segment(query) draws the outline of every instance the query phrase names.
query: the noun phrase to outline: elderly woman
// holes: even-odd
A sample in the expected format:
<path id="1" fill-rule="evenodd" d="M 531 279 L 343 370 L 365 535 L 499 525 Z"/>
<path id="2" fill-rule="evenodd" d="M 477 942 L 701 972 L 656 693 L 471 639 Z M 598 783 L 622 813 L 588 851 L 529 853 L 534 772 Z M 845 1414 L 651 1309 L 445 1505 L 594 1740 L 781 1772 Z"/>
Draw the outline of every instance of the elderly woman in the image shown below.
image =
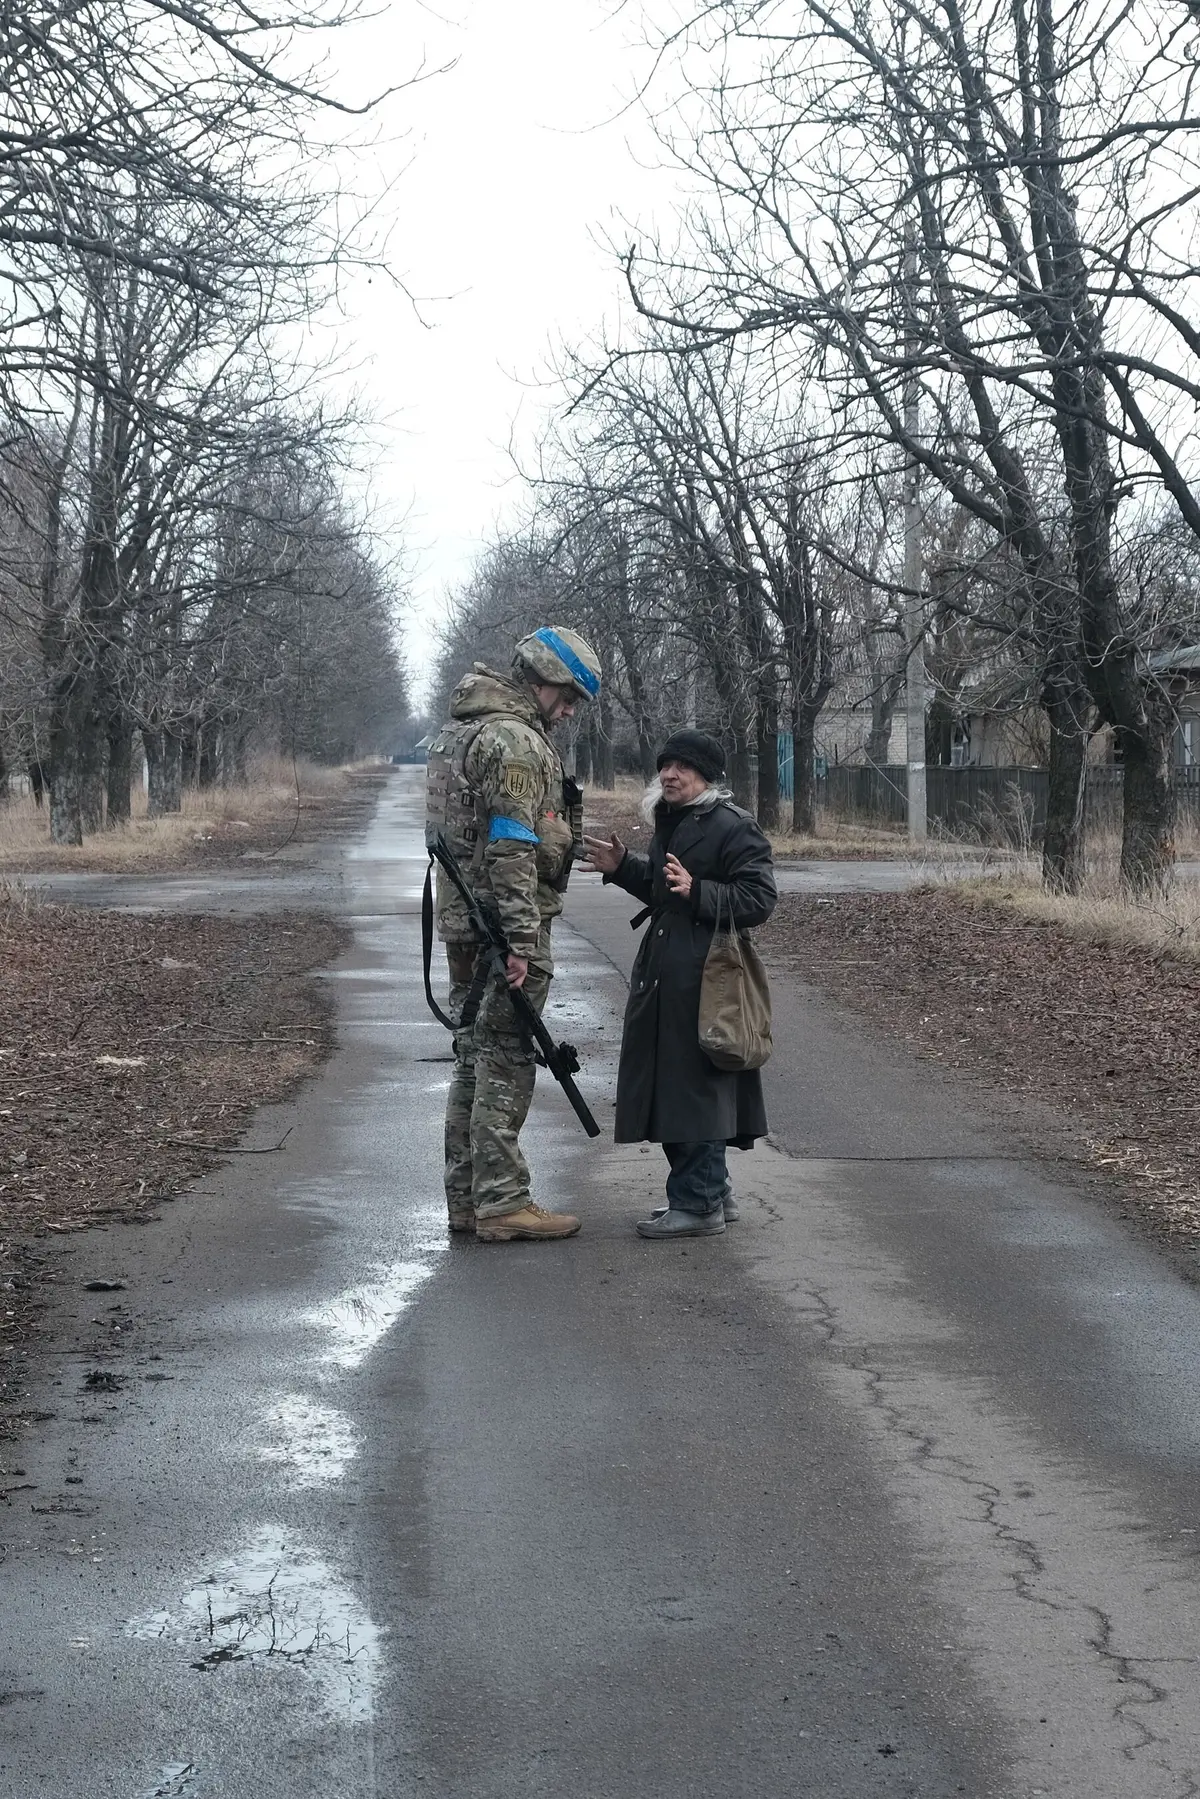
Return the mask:
<path id="1" fill-rule="evenodd" d="M 718 915 L 741 929 L 762 924 L 773 912 L 777 896 L 769 844 L 751 815 L 735 805 L 723 784 L 724 753 L 717 739 L 697 730 L 679 730 L 666 740 L 657 757 L 658 778 L 644 803 L 656 829 L 648 855 L 633 854 L 614 833 L 609 839 L 586 836 L 587 866 L 646 904 L 650 920 L 635 963 L 625 1018 L 616 1100 L 616 1141 L 660 1141 L 671 1166 L 665 1183 L 668 1204 L 635 1227 L 644 1238 L 664 1239 L 721 1233 L 736 1211 L 726 1165 L 726 1147 L 748 1148 L 767 1128 L 760 1075 L 720 1071 L 699 1048 L 698 1021 L 702 973 Z"/>

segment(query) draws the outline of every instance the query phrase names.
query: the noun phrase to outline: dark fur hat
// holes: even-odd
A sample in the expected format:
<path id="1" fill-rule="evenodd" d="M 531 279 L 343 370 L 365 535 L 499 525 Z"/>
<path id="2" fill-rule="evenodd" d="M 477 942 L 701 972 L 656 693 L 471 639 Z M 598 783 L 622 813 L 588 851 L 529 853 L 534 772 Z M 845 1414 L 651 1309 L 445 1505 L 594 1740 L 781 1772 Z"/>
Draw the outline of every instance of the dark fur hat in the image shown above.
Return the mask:
<path id="1" fill-rule="evenodd" d="M 681 729 L 671 734 L 660 747 L 656 760 L 656 768 L 660 770 L 667 761 L 678 761 L 694 769 L 710 784 L 722 778 L 725 772 L 725 753 L 719 741 L 707 733 L 693 729 Z"/>

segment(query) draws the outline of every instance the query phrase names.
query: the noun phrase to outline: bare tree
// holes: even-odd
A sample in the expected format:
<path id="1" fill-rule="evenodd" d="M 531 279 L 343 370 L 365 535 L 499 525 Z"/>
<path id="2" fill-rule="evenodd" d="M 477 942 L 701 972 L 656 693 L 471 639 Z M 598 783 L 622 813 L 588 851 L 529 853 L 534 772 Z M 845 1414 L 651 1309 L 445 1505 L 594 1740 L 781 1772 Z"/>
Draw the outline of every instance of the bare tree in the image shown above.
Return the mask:
<path id="1" fill-rule="evenodd" d="M 1024 568 L 1052 743 L 1052 821 L 1046 871 L 1055 882 L 1074 883 L 1084 750 L 1093 710 L 1114 729 L 1127 781 L 1122 873 L 1135 888 L 1158 884 L 1172 859 L 1171 707 L 1147 660 L 1155 645 L 1138 635 L 1121 574 L 1118 516 L 1157 486 L 1195 531 L 1190 406 L 1200 392 L 1193 295 L 1200 267 L 1190 255 L 1197 198 L 1191 55 L 1184 11 L 1166 4 L 1132 16 L 1118 1 L 1054 10 L 1036 0 L 1014 0 L 1004 11 L 956 0 L 837 9 L 809 0 L 798 9 L 773 0 L 727 0 L 700 8 L 672 37 L 704 95 L 703 119 L 676 131 L 679 154 L 708 177 L 721 209 L 697 220 L 691 255 L 667 258 L 669 283 L 655 292 L 644 267 L 633 278 L 641 304 L 695 341 L 762 332 L 798 345 L 828 383 L 832 406 L 867 400 L 880 430 L 995 532 Z M 915 368 L 923 384 L 925 425 L 916 433 L 906 426 L 900 390 Z"/>
<path id="2" fill-rule="evenodd" d="M 323 189 L 320 120 L 350 110 L 329 93 L 305 46 L 354 17 L 353 6 L 288 7 L 267 18 L 208 3 L 182 9 L 161 0 L 65 7 L 53 0 L 6 14 L 0 29 L 0 62 L 6 89 L 5 155 L 0 161 L 0 410 L 8 431 L 0 505 L 16 510 L 33 469 L 34 498 L 24 515 L 41 540 L 37 630 L 44 664 L 45 758 L 53 839 L 77 844 L 84 830 L 128 816 L 133 734 L 141 726 L 154 808 L 177 806 L 184 745 L 195 738 L 197 763 L 211 767 L 217 722 L 195 720 L 198 641 L 239 625 L 239 604 L 209 604 L 232 470 L 281 446 L 318 443 L 324 479 L 345 451 L 348 420 L 322 416 L 301 389 L 314 378 L 283 350 L 286 332 L 312 319 L 331 291 L 342 261 L 370 254 L 351 196 Z M 240 631 L 270 663 L 278 638 Z"/>
<path id="3" fill-rule="evenodd" d="M 817 542 L 822 501 L 808 448 L 804 415 L 771 368 L 739 348 L 681 351 L 652 334 L 636 350 L 612 359 L 600 376 L 576 376 L 581 393 L 572 415 L 572 455 L 587 484 L 646 517 L 647 529 L 657 533 L 676 577 L 663 588 L 663 603 L 672 631 L 693 642 L 714 694 L 717 725 L 728 739 L 731 782 L 736 799 L 756 807 L 768 829 L 779 823 L 778 740 L 781 713 L 788 708 L 803 769 L 796 784 L 795 816 L 812 828 L 812 745 L 816 721 L 833 685 L 834 588 Z"/>

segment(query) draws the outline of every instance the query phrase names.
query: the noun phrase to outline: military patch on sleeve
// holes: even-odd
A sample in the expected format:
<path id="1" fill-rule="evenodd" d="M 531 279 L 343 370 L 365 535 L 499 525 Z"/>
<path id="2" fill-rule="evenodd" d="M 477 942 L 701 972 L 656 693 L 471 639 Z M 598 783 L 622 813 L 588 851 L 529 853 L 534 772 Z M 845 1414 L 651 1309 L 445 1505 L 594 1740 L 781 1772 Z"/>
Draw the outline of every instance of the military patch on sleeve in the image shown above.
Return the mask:
<path id="1" fill-rule="evenodd" d="M 505 792 L 513 798 L 519 800 L 527 798 L 533 790 L 533 771 L 521 765 L 509 763 L 504 769 L 502 785 Z"/>

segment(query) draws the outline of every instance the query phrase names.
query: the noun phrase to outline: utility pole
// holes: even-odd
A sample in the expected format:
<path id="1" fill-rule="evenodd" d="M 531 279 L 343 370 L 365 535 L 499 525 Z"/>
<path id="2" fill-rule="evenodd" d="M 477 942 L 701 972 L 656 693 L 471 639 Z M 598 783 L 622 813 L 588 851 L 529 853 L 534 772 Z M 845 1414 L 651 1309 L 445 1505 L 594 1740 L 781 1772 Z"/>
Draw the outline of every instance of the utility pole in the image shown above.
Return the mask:
<path id="1" fill-rule="evenodd" d="M 906 668 L 906 738 L 908 837 L 910 843 L 925 843 L 928 834 L 925 748 L 926 684 L 923 636 L 923 554 L 918 462 L 910 457 L 904 473 L 903 502 Z M 909 232 L 904 251 L 904 283 L 908 364 L 904 380 L 903 411 L 905 436 L 915 442 L 919 428 L 919 383 L 916 367 L 915 291 L 917 264 L 915 241 Z"/>

